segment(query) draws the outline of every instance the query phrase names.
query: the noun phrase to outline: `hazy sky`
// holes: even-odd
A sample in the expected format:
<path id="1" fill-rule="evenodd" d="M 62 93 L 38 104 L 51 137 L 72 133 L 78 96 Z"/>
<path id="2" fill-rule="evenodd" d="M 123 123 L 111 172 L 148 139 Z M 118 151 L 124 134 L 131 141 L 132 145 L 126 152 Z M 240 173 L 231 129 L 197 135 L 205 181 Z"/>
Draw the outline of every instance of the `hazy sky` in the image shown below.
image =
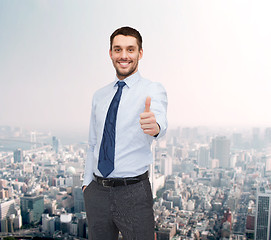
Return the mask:
<path id="1" fill-rule="evenodd" d="M 116 28 L 128 25 L 136 28 L 142 33 L 144 54 L 139 68 L 142 75 L 150 80 L 161 82 L 167 90 L 169 103 L 168 116 L 170 126 L 181 125 L 260 125 L 271 126 L 271 26 L 271 1 L 251 0 L 208 0 L 204 1 L 186 0 L 165 1 L 149 0 L 130 1 L 126 0 L 82 0 L 78 1 L 72 0 L 59 1 L 51 0 L 0 0 L 0 125 L 18 126 L 36 129 L 60 129 L 68 132 L 88 130 L 89 119 L 92 95 L 97 89 L 114 80 L 115 72 L 108 54 L 109 46 L 109 37 Z"/>

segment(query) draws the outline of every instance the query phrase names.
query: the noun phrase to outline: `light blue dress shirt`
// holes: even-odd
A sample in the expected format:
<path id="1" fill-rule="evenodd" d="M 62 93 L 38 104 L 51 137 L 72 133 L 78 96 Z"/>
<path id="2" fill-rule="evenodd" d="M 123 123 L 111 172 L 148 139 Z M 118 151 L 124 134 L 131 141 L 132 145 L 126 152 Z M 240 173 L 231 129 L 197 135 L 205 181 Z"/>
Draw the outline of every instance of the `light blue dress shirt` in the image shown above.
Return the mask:
<path id="1" fill-rule="evenodd" d="M 157 82 L 152 82 L 146 79 L 142 78 L 138 71 L 124 80 L 126 84 L 123 89 L 116 120 L 115 161 L 114 171 L 107 178 L 122 177 L 133 177 L 142 174 L 148 170 L 149 166 L 153 161 L 153 158 L 150 147 L 153 140 L 161 137 L 165 134 L 167 127 L 167 120 L 166 116 L 167 108 L 167 95 L 163 86 Z M 120 80 L 116 77 L 115 81 L 97 91 L 93 96 L 90 122 L 89 137 L 89 145 L 85 167 L 83 186 L 89 184 L 93 179 L 93 173 L 98 176 L 103 176 L 98 169 L 99 150 L 103 134 L 105 120 L 108 109 L 113 97 L 117 90 L 117 81 Z M 144 133 L 139 122 L 141 113 L 144 112 L 146 97 L 151 96 L 151 103 L 150 110 L 155 114 L 156 120 L 160 127 L 160 132 L 157 137 L 153 137 Z"/>

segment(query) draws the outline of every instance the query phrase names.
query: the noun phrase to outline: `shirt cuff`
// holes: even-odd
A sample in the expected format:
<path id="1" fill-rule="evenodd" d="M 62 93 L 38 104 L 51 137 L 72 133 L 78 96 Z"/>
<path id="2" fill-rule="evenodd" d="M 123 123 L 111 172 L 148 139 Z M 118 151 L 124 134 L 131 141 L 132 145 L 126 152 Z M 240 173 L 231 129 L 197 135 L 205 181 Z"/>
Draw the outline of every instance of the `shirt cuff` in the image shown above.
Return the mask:
<path id="1" fill-rule="evenodd" d="M 159 128 L 159 131 L 156 135 L 152 136 L 156 138 L 159 134 L 161 129 L 159 124 L 156 122 Z"/>

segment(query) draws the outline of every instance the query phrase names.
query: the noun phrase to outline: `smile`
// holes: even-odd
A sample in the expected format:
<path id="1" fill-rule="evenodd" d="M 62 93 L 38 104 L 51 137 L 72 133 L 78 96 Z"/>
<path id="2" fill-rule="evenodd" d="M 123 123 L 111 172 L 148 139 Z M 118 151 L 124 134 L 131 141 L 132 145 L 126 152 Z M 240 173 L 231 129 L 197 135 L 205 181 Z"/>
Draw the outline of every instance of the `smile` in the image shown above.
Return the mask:
<path id="1" fill-rule="evenodd" d="M 119 62 L 120 66 L 122 67 L 126 67 L 131 63 L 129 62 Z"/>

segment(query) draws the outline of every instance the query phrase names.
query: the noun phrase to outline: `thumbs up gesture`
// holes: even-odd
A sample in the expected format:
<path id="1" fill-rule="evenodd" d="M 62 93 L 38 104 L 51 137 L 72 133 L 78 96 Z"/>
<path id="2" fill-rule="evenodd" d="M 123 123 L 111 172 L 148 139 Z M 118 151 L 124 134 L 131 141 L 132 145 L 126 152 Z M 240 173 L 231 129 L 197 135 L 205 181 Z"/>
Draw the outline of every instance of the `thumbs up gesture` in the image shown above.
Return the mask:
<path id="1" fill-rule="evenodd" d="M 160 130 L 160 128 L 156 121 L 156 119 L 154 113 L 150 111 L 151 99 L 152 98 L 148 97 L 147 96 L 145 104 L 145 108 L 144 112 L 140 114 L 140 120 L 141 128 L 143 129 L 144 133 L 149 135 L 152 136 L 159 134 Z"/>

